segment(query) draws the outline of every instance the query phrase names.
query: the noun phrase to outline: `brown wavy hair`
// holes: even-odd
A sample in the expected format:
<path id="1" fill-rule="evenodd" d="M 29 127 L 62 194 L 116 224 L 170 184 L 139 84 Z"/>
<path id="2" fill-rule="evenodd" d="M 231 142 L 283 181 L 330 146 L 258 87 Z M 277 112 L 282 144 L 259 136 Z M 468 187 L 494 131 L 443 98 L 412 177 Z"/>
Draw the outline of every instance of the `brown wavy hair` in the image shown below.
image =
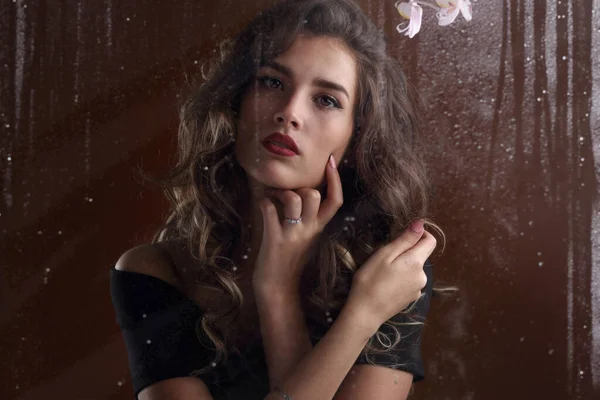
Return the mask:
<path id="1" fill-rule="evenodd" d="M 301 286 L 303 308 L 311 326 L 328 326 L 325 315 L 336 315 L 347 299 L 354 272 L 379 248 L 401 233 L 414 219 L 421 218 L 444 239 L 442 230 L 427 218 L 428 194 L 430 190 L 419 139 L 418 100 L 397 61 L 388 55 L 384 35 L 352 0 L 296 0 L 282 2 L 258 14 L 234 40 L 222 42 L 220 55 L 212 60 L 207 71 L 202 73 L 203 81 L 181 106 L 177 162 L 169 174 L 156 182 L 163 188 L 172 205 L 171 213 L 152 241 L 183 240 L 196 262 L 191 273 L 195 284 L 220 290 L 229 302 L 223 309 L 206 310 L 197 326 L 198 335 L 205 333 L 216 347 L 216 363 L 226 361 L 230 348 L 226 335 L 215 324 L 219 319 L 239 314 L 244 298 L 235 280 L 233 255 L 248 244 L 249 231 L 239 213 L 250 194 L 247 176 L 237 161 L 234 153 L 235 129 L 242 98 L 260 66 L 288 49 L 299 34 L 333 37 L 342 40 L 355 56 L 358 68 L 357 100 L 354 111 L 355 125 L 345 158 L 338 163 L 343 186 L 344 204 L 322 232 L 303 271 Z M 381 328 L 369 341 L 362 351 L 366 355 L 390 352 L 400 343 L 401 335 L 396 326 L 423 324 L 411 318 L 409 309 L 403 312 L 402 322 L 386 321 L 391 334 L 384 334 Z M 213 368 L 214 363 L 195 372 L 199 374 Z"/>

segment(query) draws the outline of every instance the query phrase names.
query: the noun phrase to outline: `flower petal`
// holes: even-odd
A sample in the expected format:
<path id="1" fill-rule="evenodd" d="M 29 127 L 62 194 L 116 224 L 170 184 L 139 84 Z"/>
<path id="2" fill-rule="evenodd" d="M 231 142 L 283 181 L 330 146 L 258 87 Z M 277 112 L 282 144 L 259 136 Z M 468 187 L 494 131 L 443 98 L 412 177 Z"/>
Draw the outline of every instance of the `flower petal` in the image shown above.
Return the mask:
<path id="1" fill-rule="evenodd" d="M 407 23 L 397 24 L 396 30 L 400 33 L 404 33 L 407 32 L 409 28 L 409 24 Z"/>
<path id="2" fill-rule="evenodd" d="M 410 19 L 411 17 L 411 4 L 407 2 L 396 2 L 396 7 L 399 13 L 402 17 L 406 19 Z"/>
<path id="3" fill-rule="evenodd" d="M 437 5 L 442 8 L 450 8 L 453 6 L 451 0 L 436 0 Z"/>
<path id="4" fill-rule="evenodd" d="M 460 10 L 463 16 L 466 21 L 470 21 L 472 18 L 472 10 L 471 5 L 469 0 L 466 0 L 462 2 L 460 9 Z"/>
<path id="5" fill-rule="evenodd" d="M 445 26 L 450 24 L 455 20 L 459 13 L 460 12 L 458 8 L 454 8 L 450 10 L 446 9 L 444 9 L 440 10 L 437 14 L 438 21 L 438 25 L 441 26 Z"/>
<path id="6" fill-rule="evenodd" d="M 423 10 L 417 3 L 413 2 L 412 5 L 411 16 L 410 21 L 409 28 L 407 33 L 410 38 L 413 38 L 419 31 L 421 26 Z"/>

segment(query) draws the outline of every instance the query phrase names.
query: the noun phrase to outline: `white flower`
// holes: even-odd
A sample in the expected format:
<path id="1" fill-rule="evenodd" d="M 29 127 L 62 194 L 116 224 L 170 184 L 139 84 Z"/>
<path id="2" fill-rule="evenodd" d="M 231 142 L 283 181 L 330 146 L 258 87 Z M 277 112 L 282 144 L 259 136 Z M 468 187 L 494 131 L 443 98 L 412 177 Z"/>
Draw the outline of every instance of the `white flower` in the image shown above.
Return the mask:
<path id="1" fill-rule="evenodd" d="M 437 13 L 438 23 L 441 26 L 445 26 L 451 24 L 456 18 L 460 12 L 463 16 L 466 21 L 470 21 L 472 18 L 471 4 L 469 0 L 436 0 L 437 5 L 442 9 Z"/>
<path id="2" fill-rule="evenodd" d="M 400 15 L 404 18 L 410 21 L 406 24 L 399 24 L 396 28 L 399 33 L 403 33 L 411 38 L 415 36 L 419 32 L 421 25 L 423 10 L 416 1 L 411 0 L 408 2 L 402 2 L 398 1 L 395 5 Z"/>

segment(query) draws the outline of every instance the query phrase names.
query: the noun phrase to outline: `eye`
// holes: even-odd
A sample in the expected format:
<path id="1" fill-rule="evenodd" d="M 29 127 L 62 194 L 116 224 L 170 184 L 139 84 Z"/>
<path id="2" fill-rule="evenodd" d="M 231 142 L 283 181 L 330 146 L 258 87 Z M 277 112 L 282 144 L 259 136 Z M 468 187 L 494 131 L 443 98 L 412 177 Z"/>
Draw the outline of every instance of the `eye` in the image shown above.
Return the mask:
<path id="1" fill-rule="evenodd" d="M 282 83 L 279 79 L 268 76 L 260 76 L 256 78 L 256 79 L 264 85 L 270 88 L 276 89 L 281 88 L 282 88 Z"/>
<path id="2" fill-rule="evenodd" d="M 325 95 L 320 97 L 319 96 L 320 104 L 326 108 L 342 108 L 339 102 L 333 97 L 328 95 Z"/>

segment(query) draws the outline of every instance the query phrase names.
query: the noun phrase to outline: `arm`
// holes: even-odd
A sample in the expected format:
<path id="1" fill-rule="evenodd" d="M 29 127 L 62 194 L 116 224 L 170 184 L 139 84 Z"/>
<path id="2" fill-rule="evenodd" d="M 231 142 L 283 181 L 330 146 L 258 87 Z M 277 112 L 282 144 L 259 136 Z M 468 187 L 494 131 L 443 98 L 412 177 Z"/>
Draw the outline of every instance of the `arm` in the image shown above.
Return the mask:
<path id="1" fill-rule="evenodd" d="M 261 333 L 271 389 L 277 386 L 281 386 L 289 373 L 313 348 L 309 335 L 300 301 L 299 295 L 281 291 L 275 292 L 271 291 L 267 296 L 267 290 L 257 290 L 256 299 L 259 316 Z"/>
<path id="2" fill-rule="evenodd" d="M 284 379 L 294 372 L 294 369 L 313 348 L 298 297 L 285 295 L 281 293 L 276 296 L 271 295 L 267 300 L 266 296 L 257 295 L 257 304 L 259 311 L 261 330 L 266 360 L 269 371 L 269 379 L 271 391 L 276 387 L 288 387 Z M 388 399 L 403 400 L 407 397 L 413 381 L 413 375 L 407 372 L 375 365 L 354 365 L 355 359 L 351 363 L 352 368 L 343 381 L 336 393 L 334 399 L 338 400 L 355 399 Z M 366 340 L 359 351 L 366 345 Z M 321 373 L 314 370 L 312 374 Z"/>
<path id="3" fill-rule="evenodd" d="M 348 399 L 369 399 L 373 398 L 384 399 L 406 398 L 412 382 L 411 374 L 371 365 L 360 366 L 346 379 L 348 374 L 370 337 L 375 334 L 382 323 L 407 307 L 410 303 L 422 297 L 421 289 L 426 286 L 428 279 L 422 266 L 435 247 L 435 237 L 423 230 L 422 221 L 416 221 L 411 228 L 372 255 L 354 276 L 349 298 L 340 313 L 338 318 L 325 335 L 307 355 L 295 366 L 284 380 L 281 389 L 294 400 Z M 277 390 L 268 394 L 265 400 L 284 399 Z"/>
<path id="4" fill-rule="evenodd" d="M 266 360 L 269 373 L 270 389 L 284 386 L 285 379 L 313 348 L 298 297 L 289 295 L 285 292 L 268 296 L 257 291 L 256 295 Z M 334 400 L 357 399 L 369 399 L 373 398 L 403 400 L 407 397 L 413 382 L 413 377 L 411 373 L 381 366 L 356 364 L 345 377 L 335 395 Z"/>
<path id="5" fill-rule="evenodd" d="M 377 323 L 371 319 L 350 308 L 345 306 L 337 319 L 326 334 L 306 356 L 296 365 L 291 370 L 289 376 L 284 379 L 283 383 L 280 387 L 295 400 L 316 399 L 332 399 L 369 339 L 378 329 Z M 282 396 L 276 391 L 269 393 L 265 400 L 281 400 Z"/>
<path id="6" fill-rule="evenodd" d="M 124 337 L 131 369 L 135 372 L 132 378 L 134 391 L 140 391 L 136 398 L 140 400 L 179 400 L 183 399 L 214 400 L 207 386 L 200 378 L 187 376 L 176 367 L 182 362 L 181 353 L 187 351 L 200 356 L 203 350 L 198 343 L 194 330 L 195 318 L 186 313 L 191 319 L 186 322 L 179 317 L 180 301 L 185 298 L 183 293 L 178 290 L 178 282 L 169 259 L 160 246 L 153 244 L 138 246 L 125 252 L 116 263 L 115 271 L 111 271 L 111 297 Z M 154 347 L 135 346 L 141 339 L 144 343 L 147 337 L 151 337 L 154 346 L 164 346 L 167 342 L 171 344 L 171 351 L 161 351 Z M 145 327 L 135 318 L 145 312 L 143 319 L 151 323 Z M 171 320 L 164 312 L 158 313 L 162 309 L 171 309 Z M 169 303 L 163 303 L 166 297 L 172 298 Z M 179 372 L 170 374 L 174 369 Z M 138 308 L 144 303 L 143 309 Z"/>

